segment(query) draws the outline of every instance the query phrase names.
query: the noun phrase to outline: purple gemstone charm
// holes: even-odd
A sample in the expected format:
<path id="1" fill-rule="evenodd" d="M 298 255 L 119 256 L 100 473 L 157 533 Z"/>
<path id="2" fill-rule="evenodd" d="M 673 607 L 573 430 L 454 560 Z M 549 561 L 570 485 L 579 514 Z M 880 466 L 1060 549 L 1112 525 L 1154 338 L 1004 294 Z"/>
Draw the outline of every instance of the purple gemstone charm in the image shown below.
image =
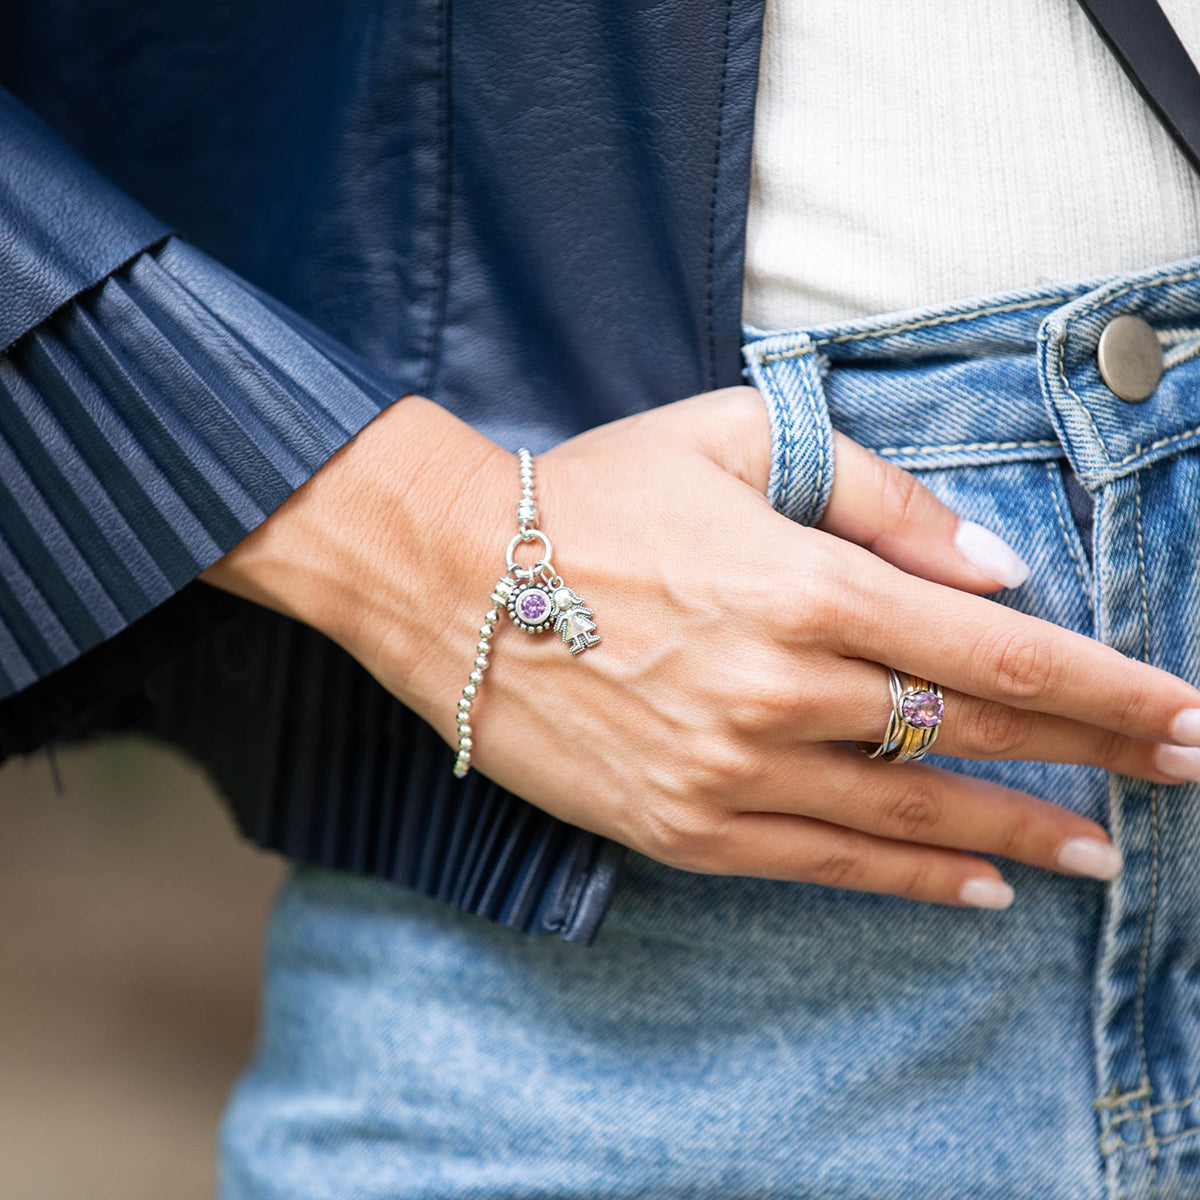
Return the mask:
<path id="1" fill-rule="evenodd" d="M 545 615 L 548 610 L 548 602 L 542 593 L 535 590 L 528 590 L 522 596 L 518 606 L 520 614 L 525 621 L 534 624 L 538 623 Z"/>
<path id="2" fill-rule="evenodd" d="M 942 721 L 944 713 L 944 706 L 942 698 L 933 692 L 925 690 L 906 691 L 901 700 L 901 718 L 909 725 L 916 728 L 932 728 Z"/>
<path id="3" fill-rule="evenodd" d="M 509 598 L 507 606 L 509 614 L 515 624 L 531 632 L 542 632 L 550 627 L 554 607 L 552 597 L 546 589 L 535 585 L 527 585 L 514 591 Z"/>

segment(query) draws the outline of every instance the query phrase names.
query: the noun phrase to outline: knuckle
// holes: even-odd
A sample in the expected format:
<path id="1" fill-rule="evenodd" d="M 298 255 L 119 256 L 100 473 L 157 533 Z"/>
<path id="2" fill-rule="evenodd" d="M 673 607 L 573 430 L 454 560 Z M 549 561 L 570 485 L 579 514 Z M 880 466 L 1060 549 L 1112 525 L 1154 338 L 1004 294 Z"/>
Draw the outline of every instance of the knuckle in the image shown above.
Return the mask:
<path id="1" fill-rule="evenodd" d="M 912 864 L 897 894 L 910 899 L 924 899 L 934 894 L 934 864 L 932 858 L 922 855 Z"/>
<path id="2" fill-rule="evenodd" d="M 819 542 L 806 547 L 803 560 L 779 577 L 771 580 L 767 604 L 780 613 L 789 630 L 800 634 L 809 633 L 821 638 L 829 631 L 837 629 L 846 596 L 854 583 L 852 573 L 847 570 L 842 555 Z"/>
<path id="3" fill-rule="evenodd" d="M 910 840 L 935 828 L 941 820 L 944 810 L 944 801 L 935 787 L 921 783 L 911 785 L 885 802 L 883 817 L 889 830 L 897 831 L 905 838 Z"/>
<path id="4" fill-rule="evenodd" d="M 642 815 L 641 851 L 667 865 L 683 869 L 699 870 L 710 869 L 717 856 L 725 819 L 712 809 L 683 802 L 671 802 L 648 806 Z"/>
<path id="5" fill-rule="evenodd" d="M 728 690 L 724 702 L 725 716 L 732 728 L 739 733 L 752 735 L 775 729 L 791 723 L 801 708 L 802 700 L 795 675 L 785 677 L 760 673 L 753 678 L 736 680 Z M 740 772 L 745 767 L 742 758 L 733 753 L 724 756 L 725 764 Z"/>
<path id="6" fill-rule="evenodd" d="M 1102 730 L 1097 732 L 1095 757 L 1096 765 L 1112 768 L 1124 765 L 1128 759 L 1129 741 L 1125 734 L 1110 730 Z"/>
<path id="7" fill-rule="evenodd" d="M 815 856 L 809 867 L 809 874 L 813 881 L 826 886 L 839 887 L 853 887 L 864 879 L 869 865 L 868 856 L 860 849 L 850 845 L 839 843 L 824 850 Z"/>
<path id="8" fill-rule="evenodd" d="M 707 740 L 691 757 L 688 794 L 707 798 L 724 803 L 746 789 L 756 786 L 764 777 L 766 766 L 760 749 L 742 740 L 718 736 Z"/>
<path id="9" fill-rule="evenodd" d="M 877 562 L 867 551 L 842 543 L 831 546 L 814 546 L 797 571 L 790 573 L 786 589 L 786 619 L 794 640 L 843 654 L 855 655 L 857 647 L 891 619 L 888 611 L 891 598 L 873 585 L 874 580 L 863 567 L 866 559 Z"/>
<path id="10" fill-rule="evenodd" d="M 1055 674 L 1054 652 L 1044 639 L 1006 631 L 984 652 L 983 661 L 988 662 L 1002 692 L 1023 699 L 1035 699 L 1045 694 Z"/>
<path id="11" fill-rule="evenodd" d="M 996 852 L 1006 857 L 1021 860 L 1026 858 L 1032 834 L 1033 814 L 1025 808 L 1017 808 L 1002 824 Z"/>
<path id="12" fill-rule="evenodd" d="M 1117 712 L 1117 723 L 1125 731 L 1145 728 L 1149 716 L 1154 708 L 1154 702 L 1149 689 L 1139 685 L 1130 685 L 1120 691 L 1116 708 Z"/>
<path id="13" fill-rule="evenodd" d="M 913 475 L 881 458 L 877 458 L 875 465 L 876 480 L 881 502 L 881 523 L 884 534 L 898 534 L 918 520 L 921 501 L 924 495 L 924 488 Z"/>
<path id="14" fill-rule="evenodd" d="M 1032 711 L 1016 709 L 1005 705 L 983 702 L 972 705 L 961 716 L 956 732 L 956 739 L 961 747 L 969 756 L 1009 758 L 1027 744 L 1033 732 L 1035 715 Z"/>

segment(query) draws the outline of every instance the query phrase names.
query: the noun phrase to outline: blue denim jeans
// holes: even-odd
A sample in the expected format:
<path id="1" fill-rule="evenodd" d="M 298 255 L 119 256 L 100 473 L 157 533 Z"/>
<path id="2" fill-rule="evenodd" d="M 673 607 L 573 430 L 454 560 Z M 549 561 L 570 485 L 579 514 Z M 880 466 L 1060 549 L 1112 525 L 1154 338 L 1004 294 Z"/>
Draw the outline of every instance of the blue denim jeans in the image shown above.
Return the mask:
<path id="1" fill-rule="evenodd" d="M 937 758 L 930 761 L 1031 791 L 1109 827 L 1127 865 L 1110 885 L 994 858 L 1017 892 L 1010 910 L 984 912 L 804 883 L 687 873 L 633 852 L 593 947 L 526 935 L 386 884 L 307 868 L 283 888 L 270 925 L 258 1054 L 235 1090 L 222 1130 L 222 1199 L 587 1197 L 856 1200 L 1181 1200 L 1200 1195 L 1200 788 L 1151 784 L 1082 766 Z M 1033 568 L 1027 583 L 993 597 L 1200 683 L 1200 258 L 1145 270 L 797 331 L 746 331 L 747 374 L 771 407 L 775 440 L 771 503 L 799 521 L 819 518 L 832 480 L 832 427 L 914 472 L 955 510 L 1003 535 Z M 1120 401 L 1097 374 L 1097 337 L 1118 313 L 1140 314 L 1165 344 L 1166 372 L 1150 399 Z"/>

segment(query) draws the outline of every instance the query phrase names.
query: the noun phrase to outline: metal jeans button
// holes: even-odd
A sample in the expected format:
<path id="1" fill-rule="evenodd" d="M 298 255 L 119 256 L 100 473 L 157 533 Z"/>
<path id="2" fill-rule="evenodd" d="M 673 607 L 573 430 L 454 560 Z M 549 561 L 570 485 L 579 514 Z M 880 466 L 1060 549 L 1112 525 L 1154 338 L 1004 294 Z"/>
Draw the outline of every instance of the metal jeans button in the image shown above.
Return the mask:
<path id="1" fill-rule="evenodd" d="M 1097 360 L 1100 374 L 1106 385 L 1121 399 L 1131 402 L 1144 401 L 1155 391 L 1163 372 L 1163 353 L 1158 337 L 1153 328 L 1142 318 L 1131 314 L 1124 314 L 1113 319 L 1103 328 L 1097 348 Z"/>

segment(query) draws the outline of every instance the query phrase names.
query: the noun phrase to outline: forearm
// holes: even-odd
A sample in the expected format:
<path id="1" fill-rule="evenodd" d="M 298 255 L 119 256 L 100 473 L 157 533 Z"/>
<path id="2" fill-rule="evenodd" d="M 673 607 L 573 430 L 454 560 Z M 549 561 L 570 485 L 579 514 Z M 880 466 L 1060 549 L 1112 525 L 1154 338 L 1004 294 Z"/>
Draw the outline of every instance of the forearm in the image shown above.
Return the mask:
<path id="1" fill-rule="evenodd" d="M 470 665 L 476 629 L 492 585 L 504 569 L 503 547 L 514 526 L 517 485 L 515 458 L 447 410 L 413 394 L 393 403 L 338 452 L 254 531 L 199 577 L 205 581 L 317 627 L 352 653 L 407 705 L 429 718 L 443 707 L 452 715 L 452 699 Z"/>

